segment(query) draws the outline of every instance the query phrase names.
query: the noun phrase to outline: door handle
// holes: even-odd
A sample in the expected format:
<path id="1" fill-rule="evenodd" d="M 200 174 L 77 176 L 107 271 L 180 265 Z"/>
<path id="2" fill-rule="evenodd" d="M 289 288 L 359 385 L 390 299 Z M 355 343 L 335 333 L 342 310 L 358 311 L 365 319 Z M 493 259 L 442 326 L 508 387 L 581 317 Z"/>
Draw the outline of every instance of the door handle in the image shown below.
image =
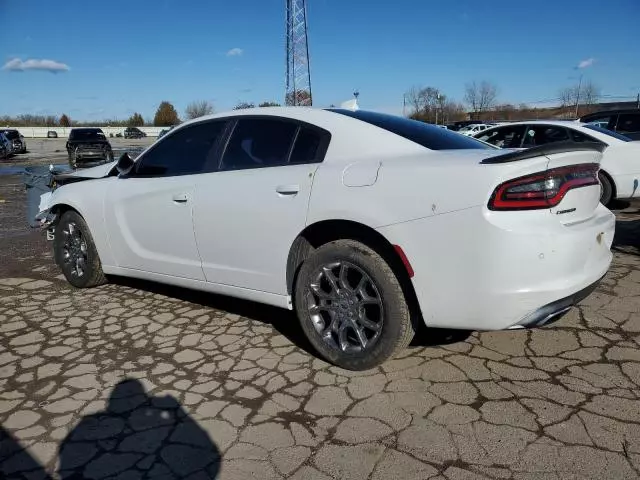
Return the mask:
<path id="1" fill-rule="evenodd" d="M 173 194 L 172 200 L 176 203 L 184 203 L 188 202 L 188 195 L 186 194 L 175 194 L 174 196 Z"/>
<path id="2" fill-rule="evenodd" d="M 299 185 L 281 185 L 276 187 L 276 192 L 281 195 L 295 195 L 300 192 L 299 191 L 300 189 Z"/>

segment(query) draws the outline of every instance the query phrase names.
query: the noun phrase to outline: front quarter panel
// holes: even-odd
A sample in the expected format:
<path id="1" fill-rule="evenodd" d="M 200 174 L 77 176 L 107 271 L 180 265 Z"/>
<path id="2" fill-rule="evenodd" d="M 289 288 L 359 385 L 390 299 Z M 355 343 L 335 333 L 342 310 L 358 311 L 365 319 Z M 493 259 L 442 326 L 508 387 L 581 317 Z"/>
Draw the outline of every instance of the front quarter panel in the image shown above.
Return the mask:
<path id="1" fill-rule="evenodd" d="M 66 207 L 70 207 L 78 212 L 84 219 L 88 225 L 103 266 L 115 265 L 104 221 L 104 206 L 109 182 L 113 181 L 115 177 L 88 180 L 62 186 L 54 191 L 51 196 L 49 205 L 50 211 Z"/>

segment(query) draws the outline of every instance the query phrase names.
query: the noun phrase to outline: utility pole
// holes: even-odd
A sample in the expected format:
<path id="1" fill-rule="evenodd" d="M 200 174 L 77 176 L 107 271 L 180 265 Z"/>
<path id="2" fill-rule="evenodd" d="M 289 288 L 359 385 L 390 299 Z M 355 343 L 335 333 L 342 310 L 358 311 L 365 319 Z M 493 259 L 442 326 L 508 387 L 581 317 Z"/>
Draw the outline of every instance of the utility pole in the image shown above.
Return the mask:
<path id="1" fill-rule="evenodd" d="M 577 92 L 576 97 L 575 116 L 576 120 L 578 117 L 579 102 L 580 98 L 581 84 L 583 76 L 583 74 L 581 74 L 579 78 L 579 83 Z"/>

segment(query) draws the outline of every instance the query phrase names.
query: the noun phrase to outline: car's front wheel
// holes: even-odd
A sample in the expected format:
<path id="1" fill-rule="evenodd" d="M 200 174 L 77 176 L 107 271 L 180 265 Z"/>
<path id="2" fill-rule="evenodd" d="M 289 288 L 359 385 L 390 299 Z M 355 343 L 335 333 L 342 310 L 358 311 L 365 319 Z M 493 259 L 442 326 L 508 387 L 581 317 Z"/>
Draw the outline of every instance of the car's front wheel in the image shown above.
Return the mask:
<path id="1" fill-rule="evenodd" d="M 103 272 L 99 256 L 88 226 L 82 216 L 75 211 L 69 210 L 63 214 L 55 230 L 53 246 L 56 264 L 60 267 L 65 277 L 70 284 L 79 288 L 87 288 L 96 286 L 106 283 L 106 278 Z"/>
<path id="2" fill-rule="evenodd" d="M 401 286 L 396 276 L 385 260 L 375 251 L 360 242 L 349 240 L 337 240 L 318 247 L 303 264 L 296 279 L 295 292 L 295 308 L 303 330 L 312 345 L 325 359 L 336 365 L 349 370 L 365 370 L 379 365 L 408 346 L 414 334 L 410 312 Z"/>

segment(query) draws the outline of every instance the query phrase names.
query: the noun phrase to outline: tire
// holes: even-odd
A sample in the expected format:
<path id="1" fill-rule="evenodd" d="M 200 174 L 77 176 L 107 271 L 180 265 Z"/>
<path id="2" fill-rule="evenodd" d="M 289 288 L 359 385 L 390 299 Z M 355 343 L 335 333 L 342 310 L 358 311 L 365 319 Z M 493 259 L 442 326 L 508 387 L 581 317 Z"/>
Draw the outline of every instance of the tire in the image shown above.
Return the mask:
<path id="1" fill-rule="evenodd" d="M 608 206 L 612 203 L 613 199 L 613 186 L 610 180 L 607 175 L 600 172 L 599 174 L 599 178 L 601 185 L 601 194 L 600 201 L 604 206 Z"/>
<path id="2" fill-rule="evenodd" d="M 69 153 L 69 166 L 74 170 L 78 169 L 77 168 L 77 149 L 76 149 Z"/>
<path id="3" fill-rule="evenodd" d="M 390 267 L 378 253 L 360 242 L 349 240 L 337 240 L 318 247 L 302 265 L 295 281 L 294 305 L 303 331 L 310 342 L 322 357 L 331 363 L 348 370 L 366 370 L 379 365 L 408 346 L 415 334 L 410 313 L 401 285 Z M 335 290 L 329 281 L 327 269 L 333 273 L 333 278 L 339 288 Z M 363 304 L 364 296 L 357 287 L 362 284 L 369 301 L 365 307 Z M 335 331 L 328 327 L 332 324 L 343 332 L 341 336 Z M 343 267 L 346 268 L 346 285 L 342 278 Z M 354 326 L 359 327 L 364 338 L 356 333 Z M 340 346 L 340 338 L 346 341 L 346 348 Z M 375 329 L 361 324 L 366 320 L 369 326 L 378 325 Z M 360 317 L 362 311 L 366 312 L 366 319 Z M 330 301 L 325 296 L 333 296 Z M 334 295 L 326 295 L 328 291 Z M 368 280 L 361 280 L 366 276 Z"/>
<path id="4" fill-rule="evenodd" d="M 98 286 L 106 283 L 106 278 L 102 269 L 100 259 L 89 229 L 83 217 L 74 211 L 70 210 L 63 214 L 55 229 L 53 245 L 55 262 L 61 269 L 64 276 L 71 285 L 78 288 L 88 288 Z M 82 256 L 81 262 L 77 261 L 78 255 Z"/>

